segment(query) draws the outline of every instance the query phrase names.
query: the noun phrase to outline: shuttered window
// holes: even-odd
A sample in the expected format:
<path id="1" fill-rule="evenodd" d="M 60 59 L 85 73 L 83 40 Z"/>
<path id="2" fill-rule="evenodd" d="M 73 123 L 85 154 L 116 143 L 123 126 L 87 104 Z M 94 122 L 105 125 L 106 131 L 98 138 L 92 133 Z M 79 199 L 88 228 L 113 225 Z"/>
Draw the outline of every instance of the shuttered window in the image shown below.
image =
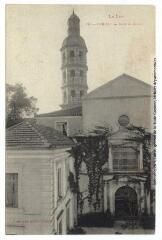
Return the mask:
<path id="1" fill-rule="evenodd" d="M 19 207 L 18 206 L 18 173 L 6 173 L 6 190 L 5 188 L 6 196 L 6 207 L 15 208 Z"/>

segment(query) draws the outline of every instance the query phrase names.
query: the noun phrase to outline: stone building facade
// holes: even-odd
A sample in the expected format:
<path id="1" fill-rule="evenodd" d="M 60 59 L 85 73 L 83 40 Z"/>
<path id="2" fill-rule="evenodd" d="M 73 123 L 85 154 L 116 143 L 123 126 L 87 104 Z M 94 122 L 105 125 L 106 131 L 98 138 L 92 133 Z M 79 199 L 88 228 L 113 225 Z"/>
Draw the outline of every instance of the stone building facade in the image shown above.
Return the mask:
<path id="1" fill-rule="evenodd" d="M 7 129 L 6 140 L 7 151 L 6 158 L 6 234 L 66 234 L 69 229 L 73 228 L 76 222 L 77 212 L 74 196 L 70 189 L 68 181 L 69 172 L 74 172 L 74 162 L 67 152 L 71 147 L 73 143 L 67 136 L 73 137 L 82 132 L 92 132 L 98 126 L 108 127 L 113 131 L 108 140 L 109 156 L 103 168 L 103 175 L 102 204 L 100 211 L 109 212 L 117 218 L 124 218 L 132 215 L 136 216 L 146 210 L 148 214 L 154 212 L 155 206 L 151 206 L 151 190 L 155 190 L 155 186 L 153 183 L 149 192 L 146 188 L 147 174 L 144 167 L 144 150 L 142 141 L 132 141 L 140 137 L 126 128 L 132 125 L 143 128 L 152 134 L 153 130 L 153 90 L 151 86 L 126 74 L 121 75 L 93 91 L 87 94 L 87 48 L 84 40 L 80 35 L 80 21 L 74 12 L 68 20 L 68 35 L 63 42 L 61 49 L 62 63 L 61 69 L 62 73 L 62 99 L 61 110 L 36 116 L 34 122 L 26 121 Z M 84 162 L 81 167 L 79 184 L 82 195 L 85 200 L 83 204 L 83 214 L 91 211 L 87 198 L 88 194 L 88 175 Z"/>
<path id="2" fill-rule="evenodd" d="M 149 85 L 128 75 L 124 74 L 115 79 L 86 95 L 86 96 L 83 100 L 82 109 L 83 107 L 83 130 L 86 132 L 91 132 L 98 126 L 111 128 L 111 133 L 108 139 L 109 156 L 106 163 L 103 167 L 103 182 L 104 186 L 103 195 L 103 205 L 100 210 L 108 211 L 109 210 L 113 216 L 120 217 L 124 216 L 124 211 L 130 214 L 128 207 L 128 205 L 133 206 L 134 214 L 139 214 L 145 211 L 149 214 L 154 211 L 151 207 L 150 200 L 150 196 L 151 188 L 148 192 L 146 188 L 147 175 L 146 170 L 144 167 L 144 149 L 143 143 L 138 134 L 130 130 L 129 131 L 129 126 L 141 127 L 150 133 L 153 133 L 153 88 Z M 86 170 L 84 165 L 84 171 L 81 171 L 80 180 L 81 190 L 85 199 L 88 194 Z M 85 213 L 90 211 L 88 204 L 88 200 L 85 200 L 83 211 Z"/>
<path id="3" fill-rule="evenodd" d="M 73 143 L 66 137 L 62 135 L 52 128 L 47 127 L 26 121 L 9 128 L 6 133 L 6 144 L 7 148 L 6 157 L 6 234 L 32 234 L 66 234 L 69 229 L 73 228 L 76 217 L 75 214 L 74 197 L 70 190 L 68 182 L 69 171 L 73 172 L 73 160 L 67 151 L 69 150 Z"/>
<path id="4" fill-rule="evenodd" d="M 152 86 L 127 74 L 123 74 L 110 81 L 93 91 L 87 94 L 87 80 L 86 73 L 88 68 L 86 60 L 87 48 L 85 42 L 80 34 L 79 18 L 73 13 L 68 21 L 68 36 L 64 41 L 61 49 L 62 59 L 62 65 L 63 85 L 61 90 L 63 95 L 62 110 L 50 113 L 38 115 L 36 119 L 38 123 L 55 128 L 71 137 L 76 135 L 81 132 L 91 132 L 98 126 L 108 127 L 112 130 L 112 134 L 108 140 L 109 144 L 109 157 L 104 167 L 105 169 L 103 177 L 104 184 L 103 197 L 103 203 L 102 210 L 106 211 L 109 210 L 114 215 L 120 217 L 121 214 L 120 209 L 128 210 L 124 202 L 129 203 L 134 206 L 134 210 L 138 213 L 146 209 L 149 214 L 152 210 L 150 204 L 150 192 L 146 192 L 145 185 L 147 177 L 144 167 L 144 155 L 142 142 L 138 144 L 132 141 L 133 133 L 128 131 L 127 126 L 132 125 L 143 128 L 147 131 L 153 133 L 153 91 Z M 80 189 L 86 199 L 88 192 L 88 178 L 85 165 L 83 163 L 80 175 Z M 90 212 L 87 199 L 84 203 L 83 213 Z M 131 195 L 133 199 L 132 202 L 127 201 Z M 80 94 L 82 90 L 84 94 Z"/>

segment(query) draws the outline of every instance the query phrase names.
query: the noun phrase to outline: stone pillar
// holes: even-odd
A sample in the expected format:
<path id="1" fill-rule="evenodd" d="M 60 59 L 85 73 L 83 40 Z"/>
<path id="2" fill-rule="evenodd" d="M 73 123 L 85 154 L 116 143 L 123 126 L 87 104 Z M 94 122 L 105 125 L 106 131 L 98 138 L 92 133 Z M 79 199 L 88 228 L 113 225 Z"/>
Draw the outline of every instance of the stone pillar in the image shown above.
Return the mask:
<path id="1" fill-rule="evenodd" d="M 143 171 L 143 145 L 141 142 L 139 148 L 140 148 L 139 161 L 139 170 L 142 171 Z"/>
<path id="2" fill-rule="evenodd" d="M 150 192 L 149 192 L 146 197 L 146 201 L 147 211 L 148 215 L 150 215 Z"/>
<path id="3" fill-rule="evenodd" d="M 67 227 L 66 224 L 67 226 L 66 219 L 66 207 L 65 207 L 62 217 L 62 234 L 67 234 Z"/>
<path id="4" fill-rule="evenodd" d="M 53 169 L 54 173 L 54 177 L 53 175 L 54 181 L 54 208 L 58 207 L 57 206 L 58 191 L 57 186 L 57 171 L 56 162 L 54 162 L 54 167 L 53 165 L 54 171 Z"/>
<path id="5" fill-rule="evenodd" d="M 109 149 L 109 154 L 108 165 L 109 171 L 112 171 L 113 169 L 112 156 L 112 147 L 110 144 Z"/>
<path id="6" fill-rule="evenodd" d="M 61 178 L 62 180 L 61 185 L 62 183 L 62 188 L 63 196 L 65 196 L 66 195 L 67 183 L 65 179 L 66 173 L 66 167 L 65 160 L 62 164 L 62 168 L 61 171 L 62 169 L 62 174 Z"/>
<path id="7" fill-rule="evenodd" d="M 106 181 L 104 183 L 104 213 L 106 211 L 108 207 L 107 205 L 108 201 L 107 203 L 108 198 L 107 200 L 108 197 L 107 190 L 107 185 L 108 185 Z"/>
<path id="8" fill-rule="evenodd" d="M 141 187 L 141 210 L 144 210 L 145 206 L 145 200 L 144 187 L 144 183 L 142 182 L 140 183 Z"/>
<path id="9" fill-rule="evenodd" d="M 114 204 L 114 198 L 112 188 L 113 187 L 112 184 L 112 182 L 109 187 L 109 206 L 111 214 L 114 215 L 114 207 L 115 209 Z"/>
<path id="10" fill-rule="evenodd" d="M 76 218 L 74 214 L 75 209 L 74 196 L 71 196 L 71 199 L 69 207 L 70 209 L 70 228 L 73 228 L 74 224 L 74 219 Z"/>

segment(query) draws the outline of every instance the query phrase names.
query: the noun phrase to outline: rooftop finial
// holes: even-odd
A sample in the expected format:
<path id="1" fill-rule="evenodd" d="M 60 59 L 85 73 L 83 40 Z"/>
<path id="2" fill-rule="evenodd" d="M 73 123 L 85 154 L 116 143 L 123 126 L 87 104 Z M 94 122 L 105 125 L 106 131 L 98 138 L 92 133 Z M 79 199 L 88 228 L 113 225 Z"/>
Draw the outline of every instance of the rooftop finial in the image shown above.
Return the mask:
<path id="1" fill-rule="evenodd" d="M 73 16 L 75 13 L 74 12 L 74 8 L 73 11 Z"/>

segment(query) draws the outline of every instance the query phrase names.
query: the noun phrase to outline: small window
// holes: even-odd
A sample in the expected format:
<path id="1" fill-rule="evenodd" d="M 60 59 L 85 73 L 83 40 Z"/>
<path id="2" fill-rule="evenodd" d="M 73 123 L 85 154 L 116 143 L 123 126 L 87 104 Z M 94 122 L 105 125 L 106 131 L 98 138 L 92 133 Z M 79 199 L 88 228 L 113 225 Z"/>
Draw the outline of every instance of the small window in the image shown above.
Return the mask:
<path id="1" fill-rule="evenodd" d="M 70 76 L 73 77 L 75 76 L 75 71 L 73 70 L 70 71 Z"/>
<path id="2" fill-rule="evenodd" d="M 63 60 L 63 64 L 65 61 L 65 57 L 66 59 L 65 53 L 65 51 L 62 56 Z"/>
<path id="3" fill-rule="evenodd" d="M 72 49 L 70 52 L 70 58 L 74 58 L 75 56 L 74 51 Z"/>
<path id="4" fill-rule="evenodd" d="M 65 104 L 67 100 L 67 96 L 65 91 L 64 93 L 64 100 Z"/>
<path id="5" fill-rule="evenodd" d="M 66 79 L 66 71 L 63 72 L 63 78 L 65 82 Z"/>
<path id="6" fill-rule="evenodd" d="M 80 77 L 83 77 L 83 72 L 84 71 L 80 70 Z"/>
<path id="7" fill-rule="evenodd" d="M 82 51 L 79 51 L 79 58 L 82 59 Z"/>
<path id="8" fill-rule="evenodd" d="M 80 96 L 81 98 L 84 94 L 84 91 L 82 89 L 80 92 Z"/>
<path id="9" fill-rule="evenodd" d="M 19 207 L 18 206 L 18 173 L 6 173 L 6 190 L 5 188 L 6 196 L 6 207 L 15 208 Z"/>
<path id="10" fill-rule="evenodd" d="M 74 97 L 76 96 L 75 90 L 71 90 L 71 96 Z"/>

